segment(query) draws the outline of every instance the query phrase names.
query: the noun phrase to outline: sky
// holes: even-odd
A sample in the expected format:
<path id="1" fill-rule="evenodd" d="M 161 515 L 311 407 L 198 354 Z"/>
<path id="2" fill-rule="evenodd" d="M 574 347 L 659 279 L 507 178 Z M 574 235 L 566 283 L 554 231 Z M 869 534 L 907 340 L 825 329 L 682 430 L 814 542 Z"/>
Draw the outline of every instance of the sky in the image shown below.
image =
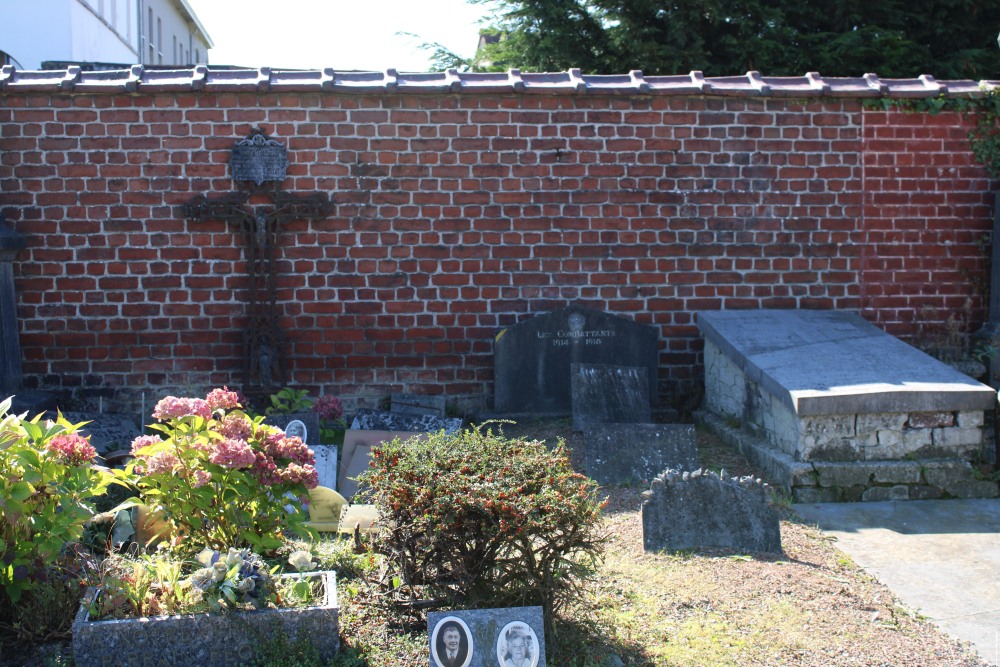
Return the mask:
<path id="1" fill-rule="evenodd" d="M 209 64 L 301 69 L 321 69 L 381 71 L 392 67 L 400 71 L 430 71 L 429 55 L 417 47 L 424 42 L 438 42 L 460 55 L 471 58 L 478 44 L 479 20 L 490 12 L 487 5 L 470 3 L 465 0 L 278 0 L 187 0 L 216 46 L 209 51 Z M 398 31 L 414 33 L 420 38 L 397 35 Z"/>

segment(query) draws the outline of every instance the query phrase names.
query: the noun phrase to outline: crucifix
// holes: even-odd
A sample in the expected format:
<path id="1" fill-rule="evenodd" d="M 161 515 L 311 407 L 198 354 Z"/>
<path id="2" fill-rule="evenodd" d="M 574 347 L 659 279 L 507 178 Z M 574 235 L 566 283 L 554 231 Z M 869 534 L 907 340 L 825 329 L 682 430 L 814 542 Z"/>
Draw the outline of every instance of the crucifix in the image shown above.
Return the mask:
<path id="1" fill-rule="evenodd" d="M 247 139 L 237 142 L 233 149 L 230 164 L 238 192 L 222 198 L 209 199 L 200 195 L 183 207 L 184 215 L 197 221 L 220 220 L 234 223 L 242 231 L 249 281 L 248 304 L 248 324 L 244 339 L 244 394 L 254 402 L 260 402 L 273 393 L 287 380 L 287 365 L 283 333 L 279 325 L 276 290 L 276 259 L 278 234 L 283 224 L 292 220 L 322 219 L 330 213 L 332 204 L 325 194 L 315 193 L 306 195 L 286 193 L 281 190 L 288 164 L 286 148 L 258 128 L 253 130 Z"/>

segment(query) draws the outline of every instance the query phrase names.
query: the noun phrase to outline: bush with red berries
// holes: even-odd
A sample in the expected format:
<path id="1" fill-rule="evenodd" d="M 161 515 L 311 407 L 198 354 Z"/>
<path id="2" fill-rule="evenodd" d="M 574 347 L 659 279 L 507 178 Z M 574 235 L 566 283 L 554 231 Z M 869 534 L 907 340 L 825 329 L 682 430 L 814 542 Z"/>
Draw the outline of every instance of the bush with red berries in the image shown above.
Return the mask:
<path id="1" fill-rule="evenodd" d="M 370 467 L 359 479 L 364 496 L 379 509 L 380 518 L 373 542 L 374 550 L 386 557 L 385 583 L 397 600 L 411 605 L 417 599 L 463 607 L 543 606 L 547 619 L 567 601 L 600 558 L 605 538 L 600 530 L 599 516 L 603 503 L 598 499 L 596 483 L 573 470 L 562 442 L 550 449 L 543 442 L 507 437 L 486 428 L 489 424 L 451 436 L 442 432 L 402 442 L 397 439 L 374 450 Z"/>

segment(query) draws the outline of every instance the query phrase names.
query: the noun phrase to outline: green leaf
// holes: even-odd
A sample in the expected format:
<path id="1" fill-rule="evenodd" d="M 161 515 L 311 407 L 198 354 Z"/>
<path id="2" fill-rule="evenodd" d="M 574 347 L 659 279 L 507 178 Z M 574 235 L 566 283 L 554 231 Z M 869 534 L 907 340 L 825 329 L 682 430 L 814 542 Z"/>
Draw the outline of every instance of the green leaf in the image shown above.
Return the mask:
<path id="1" fill-rule="evenodd" d="M 35 493 L 35 488 L 27 482 L 22 480 L 14 484 L 9 491 L 10 496 L 14 499 L 22 502 Z"/>

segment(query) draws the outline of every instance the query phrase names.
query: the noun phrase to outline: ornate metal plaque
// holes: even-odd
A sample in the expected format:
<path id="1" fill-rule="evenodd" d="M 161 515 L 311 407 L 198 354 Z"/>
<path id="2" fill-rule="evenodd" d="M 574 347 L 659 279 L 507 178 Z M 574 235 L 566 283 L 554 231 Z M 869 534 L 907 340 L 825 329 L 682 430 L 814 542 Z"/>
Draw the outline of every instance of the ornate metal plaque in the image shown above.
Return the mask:
<path id="1" fill-rule="evenodd" d="M 253 130 L 247 139 L 237 142 L 232 150 L 230 163 L 234 180 L 254 182 L 258 187 L 266 181 L 281 182 L 285 180 L 288 166 L 287 151 L 286 147 L 276 140 L 269 139 L 264 131 L 258 128 Z"/>

